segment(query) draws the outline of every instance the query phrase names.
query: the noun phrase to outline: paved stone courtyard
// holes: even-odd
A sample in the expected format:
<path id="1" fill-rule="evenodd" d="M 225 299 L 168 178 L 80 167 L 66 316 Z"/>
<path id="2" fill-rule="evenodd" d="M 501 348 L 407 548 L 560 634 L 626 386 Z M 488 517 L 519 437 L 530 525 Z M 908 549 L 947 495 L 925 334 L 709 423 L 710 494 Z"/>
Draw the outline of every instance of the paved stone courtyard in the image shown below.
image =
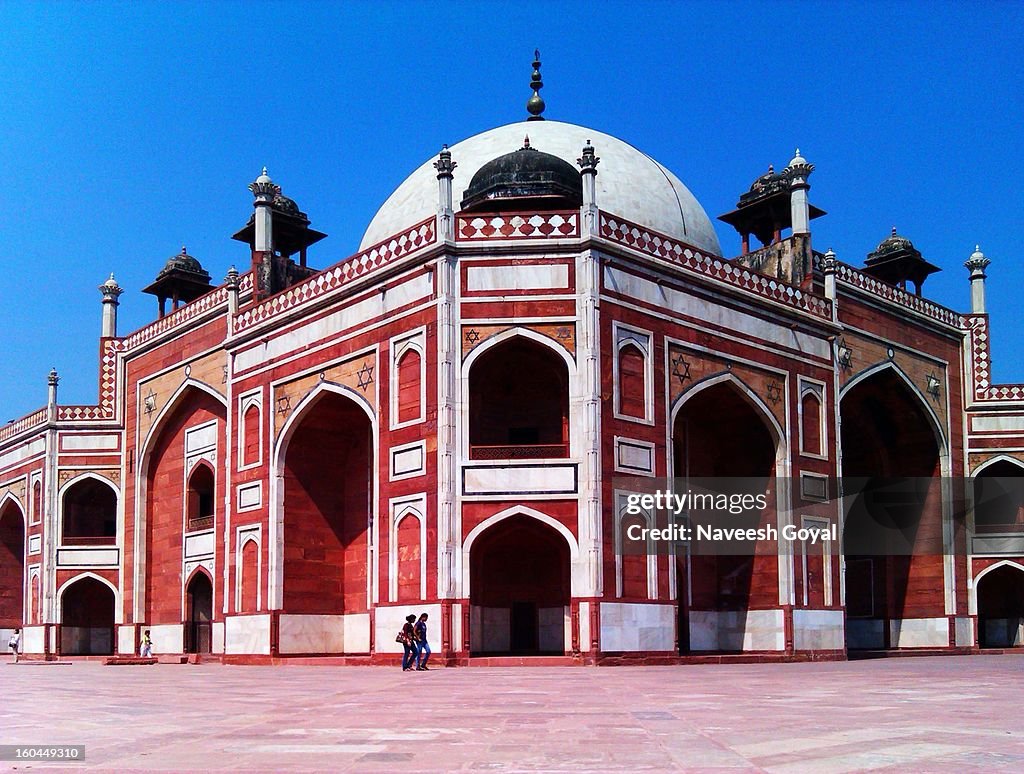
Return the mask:
<path id="1" fill-rule="evenodd" d="M 461 668 L 410 674 L 383 667 L 169 665 L 105 667 L 94 662 L 65 665 L 1 665 L 0 744 L 85 744 L 87 759 L 61 768 L 175 770 L 449 771 L 457 770 L 589 772 L 728 768 L 780 772 L 1024 770 L 1024 722 L 1018 708 L 1024 657 L 1000 656 L 910 658 L 830 663 L 598 668 Z M 6 768 L 44 770 L 43 764 L 8 763 Z"/>

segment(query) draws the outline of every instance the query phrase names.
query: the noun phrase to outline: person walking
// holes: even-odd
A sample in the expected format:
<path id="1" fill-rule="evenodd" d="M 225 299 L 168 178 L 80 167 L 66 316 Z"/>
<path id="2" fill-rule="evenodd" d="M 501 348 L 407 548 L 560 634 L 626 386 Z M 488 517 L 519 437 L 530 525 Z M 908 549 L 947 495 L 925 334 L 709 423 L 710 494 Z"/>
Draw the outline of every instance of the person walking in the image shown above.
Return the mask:
<path id="1" fill-rule="evenodd" d="M 152 643 L 150 630 L 145 630 L 145 631 L 141 640 L 140 651 L 140 656 L 144 658 L 148 658 L 152 657 Z"/>
<path id="2" fill-rule="evenodd" d="M 415 664 L 417 653 L 415 629 L 413 624 L 416 620 L 415 614 L 411 614 L 406 617 L 406 621 L 397 640 L 403 645 L 404 651 L 403 659 L 402 663 L 403 671 L 413 671 Z"/>
<path id="3" fill-rule="evenodd" d="M 19 659 L 19 650 L 21 633 L 20 628 L 16 628 L 11 636 L 9 640 L 9 647 L 14 656 L 14 663 L 18 663 Z"/>
<path id="4" fill-rule="evenodd" d="M 420 616 L 414 627 L 416 638 L 417 653 L 416 668 L 417 671 L 428 671 L 427 663 L 431 654 L 431 650 L 428 642 L 427 633 L 427 624 L 428 614 L 423 612 Z"/>

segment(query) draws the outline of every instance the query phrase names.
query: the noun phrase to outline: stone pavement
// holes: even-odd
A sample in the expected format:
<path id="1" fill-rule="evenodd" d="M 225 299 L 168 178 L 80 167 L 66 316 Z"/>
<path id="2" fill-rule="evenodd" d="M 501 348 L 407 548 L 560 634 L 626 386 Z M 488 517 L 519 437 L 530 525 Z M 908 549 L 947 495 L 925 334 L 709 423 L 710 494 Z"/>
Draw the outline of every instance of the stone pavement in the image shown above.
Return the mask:
<path id="1" fill-rule="evenodd" d="M 61 767 L 111 770 L 382 771 L 613 771 L 734 769 L 791 772 L 1024 770 L 1024 721 L 1019 706 L 1024 657 L 1007 655 L 889 659 L 859 662 L 599 668 L 461 668 L 412 673 L 381 667 L 171 665 L 106 667 L 84 661 L 68 665 L 1 665 L 0 744 L 86 744 L 86 761 Z M 0 763 L 0 767 L 46 770 L 42 764 Z"/>

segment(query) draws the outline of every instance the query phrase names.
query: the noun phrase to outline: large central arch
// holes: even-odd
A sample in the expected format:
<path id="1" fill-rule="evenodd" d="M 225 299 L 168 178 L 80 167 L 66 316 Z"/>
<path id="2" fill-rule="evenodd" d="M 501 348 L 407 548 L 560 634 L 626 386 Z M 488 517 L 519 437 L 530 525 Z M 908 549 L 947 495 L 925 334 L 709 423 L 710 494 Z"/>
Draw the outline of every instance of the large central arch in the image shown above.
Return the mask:
<path id="1" fill-rule="evenodd" d="M 279 608 L 290 614 L 342 614 L 367 612 L 372 596 L 370 564 L 370 533 L 375 507 L 375 438 L 373 414 L 361 397 L 340 385 L 321 383 L 295 410 L 282 431 L 276 459 L 279 536 L 284 554 L 273 553 L 272 599 L 278 594 Z"/>
<path id="2" fill-rule="evenodd" d="M 840 396 L 842 467 L 845 502 L 844 545 L 846 625 L 846 643 L 849 650 L 900 647 L 902 633 L 909 619 L 936 619 L 947 614 L 944 589 L 947 571 L 945 554 L 944 501 L 941 477 L 948 466 L 945 438 L 936 415 L 909 378 L 893 364 L 883 364 L 858 375 L 847 384 Z M 937 631 L 934 636 L 934 646 L 948 645 L 948 635 Z M 914 637 L 914 645 L 922 644 L 920 636 Z"/>
<path id="3" fill-rule="evenodd" d="M 673 476 L 686 482 L 721 479 L 721 486 L 739 486 L 745 491 L 766 493 L 767 507 L 762 510 L 751 510 L 718 526 L 749 528 L 777 525 L 780 510 L 787 509 L 786 494 L 780 484 L 788 467 L 784 433 L 769 409 L 746 383 L 729 372 L 700 381 L 679 397 L 671 412 Z M 709 651 L 731 652 L 762 648 L 749 633 L 756 610 L 778 610 L 780 597 L 780 572 L 781 562 L 775 541 L 759 541 L 756 552 L 739 555 L 679 555 L 674 569 L 677 593 L 679 649 L 681 653 Z"/>

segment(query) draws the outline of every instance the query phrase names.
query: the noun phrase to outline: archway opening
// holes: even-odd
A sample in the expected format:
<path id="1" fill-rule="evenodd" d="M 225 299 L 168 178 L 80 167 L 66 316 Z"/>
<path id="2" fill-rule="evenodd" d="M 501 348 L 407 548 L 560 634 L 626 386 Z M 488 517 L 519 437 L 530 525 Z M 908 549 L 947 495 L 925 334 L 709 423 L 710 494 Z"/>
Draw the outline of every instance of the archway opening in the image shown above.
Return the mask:
<path id="1" fill-rule="evenodd" d="M 182 624 L 182 600 L 185 594 L 183 572 L 184 536 L 189 527 L 189 487 L 187 477 L 212 454 L 222 454 L 225 440 L 226 408 L 215 396 L 197 387 L 189 386 L 180 394 L 171 410 L 160 422 L 155 439 L 149 444 L 139 467 L 146 475 L 145 621 L 150 624 Z M 214 511 L 223 501 L 223 482 L 218 482 L 212 500 Z"/>
<path id="2" fill-rule="evenodd" d="M 564 654 L 566 650 L 565 624 L 570 604 L 570 550 L 564 536 L 551 526 L 525 515 L 517 515 L 506 519 L 485 530 L 474 542 L 470 551 L 471 583 L 471 651 L 474 655 L 485 654 L 525 655 Z"/>
<path id="3" fill-rule="evenodd" d="M 62 530 L 62 540 L 65 545 L 99 545 L 110 544 L 116 542 L 117 520 L 117 496 L 113 488 L 108 484 L 91 477 L 87 477 L 75 482 L 64 492 L 62 508 L 63 519 Z"/>
<path id="4" fill-rule="evenodd" d="M 1024 647 L 1024 570 L 1010 565 L 1003 565 L 985 574 L 978 582 L 977 586 L 979 643 L 982 648 L 1001 648 Z"/>
<path id="5" fill-rule="evenodd" d="M 200 571 L 195 573 L 187 585 L 186 596 L 186 615 L 185 652 L 194 653 L 210 653 L 212 648 L 213 590 L 211 579 L 204 572 Z"/>
<path id="6" fill-rule="evenodd" d="M 846 602 L 846 643 L 849 650 L 897 647 L 903 619 L 934 617 L 944 615 L 942 515 L 939 447 L 934 426 L 921 401 L 893 369 L 885 369 L 854 385 L 841 400 L 841 436 L 845 506 L 844 546 Z"/>
<path id="7" fill-rule="evenodd" d="M 692 518 L 719 527 L 754 529 L 776 522 L 775 487 L 777 444 L 766 417 L 730 382 L 721 382 L 697 393 L 680 408 L 673 425 L 674 477 L 700 490 L 728 493 L 765 493 L 767 508 L 745 510 L 742 514 L 691 513 Z M 742 652 L 746 638 L 748 610 L 778 608 L 778 561 L 775 541 L 759 541 L 755 551 L 727 555 L 728 547 L 677 555 L 677 583 L 679 648 L 681 653 L 711 651 Z"/>
<path id="8" fill-rule="evenodd" d="M 368 537 L 372 514 L 372 426 L 366 413 L 351 399 L 333 392 L 326 392 L 305 410 L 288 442 L 283 466 L 284 484 L 284 550 L 283 609 L 290 613 L 321 614 L 340 614 L 366 611 L 368 596 Z"/>
<path id="9" fill-rule="evenodd" d="M 189 476 L 187 487 L 187 531 L 197 531 L 212 528 L 214 519 L 215 499 L 215 477 L 212 467 L 205 462 L 196 464 Z"/>
<path id="10" fill-rule="evenodd" d="M 1024 467 L 1004 459 L 987 466 L 977 473 L 974 479 L 974 511 L 975 529 L 977 533 L 1024 532 Z"/>
<path id="11" fill-rule="evenodd" d="M 470 417 L 469 438 L 471 460 L 563 458 L 569 455 L 568 386 L 568 370 L 564 361 L 552 349 L 524 337 L 517 336 L 497 345 L 480 356 L 472 366 L 469 378 L 469 409 Z"/>
<path id="12" fill-rule="evenodd" d="M 85 577 L 74 582 L 64 590 L 61 602 L 61 653 L 67 655 L 111 655 L 114 651 L 115 595 L 112 589 L 104 583 L 92 577 Z"/>
<path id="13" fill-rule="evenodd" d="M 24 569 L 25 547 L 25 523 L 21 509 L 13 501 L 9 500 L 0 509 L 0 628 L 16 628 L 22 626 L 24 619 Z"/>

